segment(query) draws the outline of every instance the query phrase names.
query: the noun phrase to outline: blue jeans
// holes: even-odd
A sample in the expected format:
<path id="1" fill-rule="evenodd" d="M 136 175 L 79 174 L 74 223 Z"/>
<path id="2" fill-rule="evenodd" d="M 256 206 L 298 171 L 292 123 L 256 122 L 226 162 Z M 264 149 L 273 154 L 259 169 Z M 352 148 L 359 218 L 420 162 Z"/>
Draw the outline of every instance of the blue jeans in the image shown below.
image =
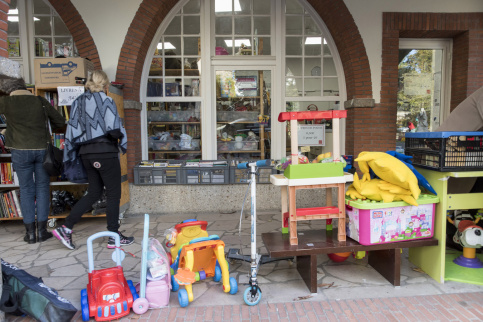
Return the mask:
<path id="1" fill-rule="evenodd" d="M 35 222 L 36 212 L 38 222 L 47 221 L 50 209 L 50 177 L 44 169 L 42 165 L 44 155 L 47 150 L 18 150 L 12 149 L 11 152 L 12 163 L 18 177 L 20 189 L 20 201 L 23 218 L 23 222 L 27 224 Z"/>

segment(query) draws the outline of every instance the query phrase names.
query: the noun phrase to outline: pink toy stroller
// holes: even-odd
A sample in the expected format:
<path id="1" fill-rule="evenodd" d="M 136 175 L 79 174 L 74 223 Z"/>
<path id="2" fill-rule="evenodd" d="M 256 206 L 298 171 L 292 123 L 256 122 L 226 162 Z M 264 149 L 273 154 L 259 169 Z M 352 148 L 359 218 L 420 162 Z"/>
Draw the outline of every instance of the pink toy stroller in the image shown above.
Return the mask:
<path id="1" fill-rule="evenodd" d="M 168 306 L 170 297 L 171 283 L 170 264 L 166 253 L 163 247 L 157 239 L 149 238 L 147 254 L 147 267 L 146 282 L 145 297 L 149 303 L 149 308 L 153 309 Z M 142 283 L 137 283 L 136 288 L 139 292 Z"/>

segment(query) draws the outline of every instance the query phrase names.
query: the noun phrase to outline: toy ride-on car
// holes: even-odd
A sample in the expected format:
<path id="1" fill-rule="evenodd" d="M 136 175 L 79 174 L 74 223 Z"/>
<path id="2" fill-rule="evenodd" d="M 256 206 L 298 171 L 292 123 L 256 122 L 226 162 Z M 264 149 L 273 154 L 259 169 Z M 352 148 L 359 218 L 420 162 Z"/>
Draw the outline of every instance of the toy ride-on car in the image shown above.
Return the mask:
<path id="1" fill-rule="evenodd" d="M 138 297 L 132 281 L 125 279 L 121 263 L 124 258 L 124 253 L 120 249 L 120 238 L 118 234 L 112 232 L 107 231 L 97 233 L 89 237 L 87 241 L 88 262 L 89 266 L 88 281 L 87 288 L 81 291 L 81 308 L 83 321 L 88 321 L 90 317 L 94 317 L 96 321 L 110 321 L 128 315 L 133 305 L 133 303 Z M 118 266 L 94 271 L 94 262 L 92 248 L 92 241 L 101 237 L 114 237 L 116 247 L 112 257 Z"/>
<path id="2" fill-rule="evenodd" d="M 224 244 L 217 235 L 208 236 L 206 230 L 207 222 L 190 219 L 183 222 L 175 226 L 168 239 L 169 240 L 168 247 L 171 246 L 172 270 L 172 290 L 177 291 L 180 285 L 184 285 L 185 289 L 179 290 L 178 299 L 181 307 L 186 307 L 193 299 L 192 283 L 210 277 L 216 282 L 223 280 L 223 289 L 225 293 L 236 294 L 238 290 L 237 280 L 233 277 L 229 277 L 229 272 L 228 263 L 225 258 Z"/>

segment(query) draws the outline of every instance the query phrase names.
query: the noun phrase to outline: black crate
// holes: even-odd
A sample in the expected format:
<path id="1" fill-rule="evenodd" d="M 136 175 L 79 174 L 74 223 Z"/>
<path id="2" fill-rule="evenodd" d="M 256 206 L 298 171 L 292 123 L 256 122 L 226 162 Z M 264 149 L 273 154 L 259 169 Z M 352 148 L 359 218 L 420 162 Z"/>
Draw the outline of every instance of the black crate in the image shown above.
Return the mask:
<path id="1" fill-rule="evenodd" d="M 474 171 L 483 169 L 483 132 L 421 132 L 419 133 L 406 133 L 405 142 L 405 154 L 413 157 L 412 160 L 413 165 L 429 169 L 446 172 L 451 171 Z"/>
<path id="2" fill-rule="evenodd" d="M 239 169 L 235 166 L 230 166 L 230 184 L 247 184 L 250 179 L 250 173 L 249 169 Z M 258 167 L 257 183 L 270 183 L 270 176 L 279 172 L 272 167 Z"/>
<path id="3" fill-rule="evenodd" d="M 182 184 L 181 171 L 182 161 L 172 160 L 155 160 L 153 161 L 142 161 L 139 165 L 135 166 L 134 171 L 134 184 L 141 185 L 172 184 Z"/>
<path id="4" fill-rule="evenodd" d="M 180 171 L 181 171 L 181 184 L 229 184 L 230 177 L 229 168 L 228 164 L 215 164 L 208 166 L 210 162 L 220 163 L 220 161 L 204 161 L 200 161 L 199 166 L 183 166 Z"/>

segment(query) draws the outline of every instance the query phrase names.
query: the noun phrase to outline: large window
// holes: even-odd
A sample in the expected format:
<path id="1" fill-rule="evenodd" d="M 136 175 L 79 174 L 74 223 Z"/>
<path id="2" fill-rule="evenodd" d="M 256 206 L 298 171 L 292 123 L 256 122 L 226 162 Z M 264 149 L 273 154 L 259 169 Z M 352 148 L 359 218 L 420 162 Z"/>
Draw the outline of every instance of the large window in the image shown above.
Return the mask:
<path id="1" fill-rule="evenodd" d="M 9 58 L 19 62 L 22 67 L 24 79 L 28 82 L 34 83 L 33 59 L 40 57 L 66 57 L 78 55 L 71 35 L 66 26 L 62 20 L 51 6 L 45 0 L 11 0 L 8 15 L 8 33 L 7 35 Z"/>
<path id="2" fill-rule="evenodd" d="M 289 147 L 286 141 L 290 132 L 284 124 L 277 121 L 279 113 L 288 110 L 305 110 L 310 109 L 327 110 L 340 108 L 339 102 L 345 100 L 345 87 L 341 65 L 335 45 L 324 24 L 305 0 L 213 0 L 209 1 L 186 0 L 178 3 L 159 28 L 144 66 L 142 94 L 143 106 L 143 159 L 188 159 L 198 157 L 211 160 L 217 159 L 264 158 L 279 159 L 285 156 Z M 180 141 L 184 138 L 190 139 L 194 144 L 185 145 Z M 327 121 L 326 127 L 330 137 L 331 124 Z"/>
<path id="3" fill-rule="evenodd" d="M 250 56 L 263 55 L 271 55 L 271 1 L 247 0 L 213 0 L 214 5 L 215 39 L 215 55 L 246 55 Z"/>

